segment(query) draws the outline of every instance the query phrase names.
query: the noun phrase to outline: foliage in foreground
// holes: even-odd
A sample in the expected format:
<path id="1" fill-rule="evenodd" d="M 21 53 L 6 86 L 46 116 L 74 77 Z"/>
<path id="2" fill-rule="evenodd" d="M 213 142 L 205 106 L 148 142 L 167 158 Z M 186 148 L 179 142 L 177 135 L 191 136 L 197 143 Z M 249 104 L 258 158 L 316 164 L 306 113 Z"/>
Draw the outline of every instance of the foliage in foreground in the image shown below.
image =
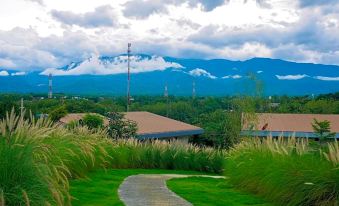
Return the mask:
<path id="1" fill-rule="evenodd" d="M 100 168 L 153 168 L 193 170 L 212 172 L 221 172 L 224 154 L 221 152 L 206 148 L 197 148 L 191 145 L 187 146 L 178 142 L 170 143 L 164 142 L 142 143 L 135 140 L 124 140 L 114 141 L 106 136 L 106 131 L 92 131 L 83 126 L 69 130 L 53 124 L 46 120 L 40 119 L 36 121 L 32 118 L 27 120 L 17 116 L 13 112 L 0 122 L 0 205 L 70 205 L 69 184 L 69 179 L 87 176 L 89 171 Z"/>
<path id="2" fill-rule="evenodd" d="M 327 151 L 322 151 L 318 149 L 313 149 L 309 146 L 307 141 L 292 139 L 287 140 L 267 138 L 263 140 L 256 139 L 243 142 L 230 151 L 226 163 L 226 173 L 232 183 L 239 187 L 261 195 L 271 201 L 283 205 L 303 205 L 307 206 L 318 205 L 339 205 L 339 192 L 338 188 L 339 184 L 339 151 L 337 142 L 329 143 Z"/>

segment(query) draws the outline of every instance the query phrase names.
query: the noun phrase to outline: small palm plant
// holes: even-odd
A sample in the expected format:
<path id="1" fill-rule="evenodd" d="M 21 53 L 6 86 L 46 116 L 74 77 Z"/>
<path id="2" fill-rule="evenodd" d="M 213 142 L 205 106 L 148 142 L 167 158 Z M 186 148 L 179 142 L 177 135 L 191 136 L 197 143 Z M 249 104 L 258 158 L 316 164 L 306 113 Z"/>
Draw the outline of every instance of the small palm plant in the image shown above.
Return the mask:
<path id="1" fill-rule="evenodd" d="M 316 135 L 318 136 L 320 144 L 323 141 L 334 137 L 336 133 L 332 132 L 331 131 L 331 124 L 328 120 L 320 121 L 316 120 L 318 119 L 314 119 L 314 122 L 312 124 L 313 129 Z"/>

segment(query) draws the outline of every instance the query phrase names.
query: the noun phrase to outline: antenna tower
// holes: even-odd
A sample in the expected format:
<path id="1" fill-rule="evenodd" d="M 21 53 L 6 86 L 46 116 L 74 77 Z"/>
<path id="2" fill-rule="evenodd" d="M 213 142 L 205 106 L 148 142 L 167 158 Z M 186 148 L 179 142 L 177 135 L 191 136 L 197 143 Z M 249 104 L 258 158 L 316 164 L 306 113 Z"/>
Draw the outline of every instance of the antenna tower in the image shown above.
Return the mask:
<path id="1" fill-rule="evenodd" d="M 22 117 L 23 117 L 24 109 L 24 105 L 23 98 L 21 98 L 20 110 L 21 116 Z"/>
<path id="2" fill-rule="evenodd" d="M 166 83 L 164 91 L 164 97 L 167 98 L 168 98 L 168 87 Z"/>
<path id="3" fill-rule="evenodd" d="M 168 118 L 169 114 L 169 100 L 168 87 L 166 83 L 164 92 L 164 96 L 166 99 L 166 115 Z"/>
<path id="4" fill-rule="evenodd" d="M 193 79 L 192 88 L 192 98 L 195 99 L 196 95 L 196 85 L 194 80 Z"/>
<path id="5" fill-rule="evenodd" d="M 52 89 L 52 75 L 50 72 L 49 77 L 49 89 L 48 98 L 50 98 L 50 100 L 53 96 Z"/>
<path id="6" fill-rule="evenodd" d="M 127 104 L 126 108 L 127 112 L 129 111 L 130 99 L 131 99 L 130 96 L 130 64 L 131 48 L 131 43 L 128 43 L 128 48 L 127 52 L 128 58 L 127 62 L 128 66 L 128 71 L 127 86 Z"/>

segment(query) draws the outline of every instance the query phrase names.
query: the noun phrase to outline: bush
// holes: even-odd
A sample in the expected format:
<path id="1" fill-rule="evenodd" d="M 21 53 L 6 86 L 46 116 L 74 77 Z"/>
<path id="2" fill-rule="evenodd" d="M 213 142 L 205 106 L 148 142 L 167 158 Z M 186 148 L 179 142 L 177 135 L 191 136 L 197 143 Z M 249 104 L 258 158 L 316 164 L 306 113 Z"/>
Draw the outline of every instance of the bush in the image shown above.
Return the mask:
<path id="1" fill-rule="evenodd" d="M 229 152 L 226 162 L 226 173 L 230 178 L 231 182 L 240 188 L 259 194 L 267 199 L 280 205 L 338 205 L 339 195 L 338 184 L 339 186 L 339 174 L 335 156 L 339 157 L 339 152 L 335 150 L 334 146 L 323 155 L 317 150 L 313 150 L 306 141 L 291 139 L 285 141 L 281 139 L 275 140 L 271 138 L 260 140 L 249 140 L 241 143 Z"/>
<path id="2" fill-rule="evenodd" d="M 93 129 L 97 129 L 102 127 L 104 123 L 103 117 L 98 115 L 92 114 L 86 114 L 83 118 L 82 120 L 85 126 L 86 125 L 88 128 Z"/>
<path id="3" fill-rule="evenodd" d="M 136 137 L 137 128 L 137 124 L 134 122 L 130 120 L 124 119 L 124 115 L 123 113 L 115 112 L 110 112 L 106 114 L 109 120 L 108 131 L 109 136 L 115 139 L 127 139 Z"/>
<path id="4" fill-rule="evenodd" d="M 193 142 L 200 145 L 207 145 L 212 146 L 217 148 L 221 148 L 228 149 L 240 141 L 241 121 L 241 114 L 237 112 L 228 112 L 221 110 L 217 110 L 214 112 L 200 115 L 198 121 L 200 124 L 198 125 L 205 129 L 205 133 L 197 138 L 193 138 Z"/>
<path id="5" fill-rule="evenodd" d="M 65 107 L 64 106 L 60 106 L 62 107 L 59 107 L 55 109 L 49 113 L 49 119 L 53 121 L 56 121 L 61 120 L 59 119 L 67 115 L 68 112 L 67 111 Z"/>

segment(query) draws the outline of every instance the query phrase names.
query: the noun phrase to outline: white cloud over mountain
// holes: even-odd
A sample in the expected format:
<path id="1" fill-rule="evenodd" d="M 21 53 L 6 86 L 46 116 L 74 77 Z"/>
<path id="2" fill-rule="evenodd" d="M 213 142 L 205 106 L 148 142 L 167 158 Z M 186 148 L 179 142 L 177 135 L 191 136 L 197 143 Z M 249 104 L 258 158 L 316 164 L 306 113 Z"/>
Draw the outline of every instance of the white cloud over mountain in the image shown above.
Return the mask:
<path id="1" fill-rule="evenodd" d="M 218 78 L 205 70 L 203 69 L 197 68 L 188 72 L 191 76 L 198 77 L 202 76 L 205 77 L 212 79 L 216 79 Z"/>
<path id="2" fill-rule="evenodd" d="M 224 79 L 239 79 L 243 77 L 240 75 L 228 75 L 221 78 Z"/>
<path id="3" fill-rule="evenodd" d="M 4 71 L 0 71 L 0 76 L 9 76 L 9 73 L 8 72 L 3 70 Z"/>
<path id="4" fill-rule="evenodd" d="M 12 75 L 10 76 L 22 76 L 26 75 L 26 72 L 15 72 L 10 74 Z"/>
<path id="5" fill-rule="evenodd" d="M 317 77 L 313 77 L 316 79 L 326 81 L 339 81 L 339 77 L 331 77 L 319 76 L 315 76 Z"/>
<path id="6" fill-rule="evenodd" d="M 307 74 L 298 74 L 296 75 L 274 75 L 280 80 L 299 80 L 310 76 L 306 75 Z"/>
<path id="7" fill-rule="evenodd" d="M 78 65 L 69 69 L 61 69 L 51 68 L 47 69 L 40 73 L 42 75 L 47 75 L 52 74 L 55 76 L 78 75 L 102 75 L 121 74 L 127 72 L 127 56 L 119 56 L 112 59 L 100 59 L 97 55 L 82 62 Z M 131 73 L 138 73 L 156 71 L 162 71 L 171 68 L 179 69 L 184 68 L 179 64 L 165 61 L 162 57 L 154 56 L 148 58 L 144 58 L 140 56 L 131 56 Z"/>

